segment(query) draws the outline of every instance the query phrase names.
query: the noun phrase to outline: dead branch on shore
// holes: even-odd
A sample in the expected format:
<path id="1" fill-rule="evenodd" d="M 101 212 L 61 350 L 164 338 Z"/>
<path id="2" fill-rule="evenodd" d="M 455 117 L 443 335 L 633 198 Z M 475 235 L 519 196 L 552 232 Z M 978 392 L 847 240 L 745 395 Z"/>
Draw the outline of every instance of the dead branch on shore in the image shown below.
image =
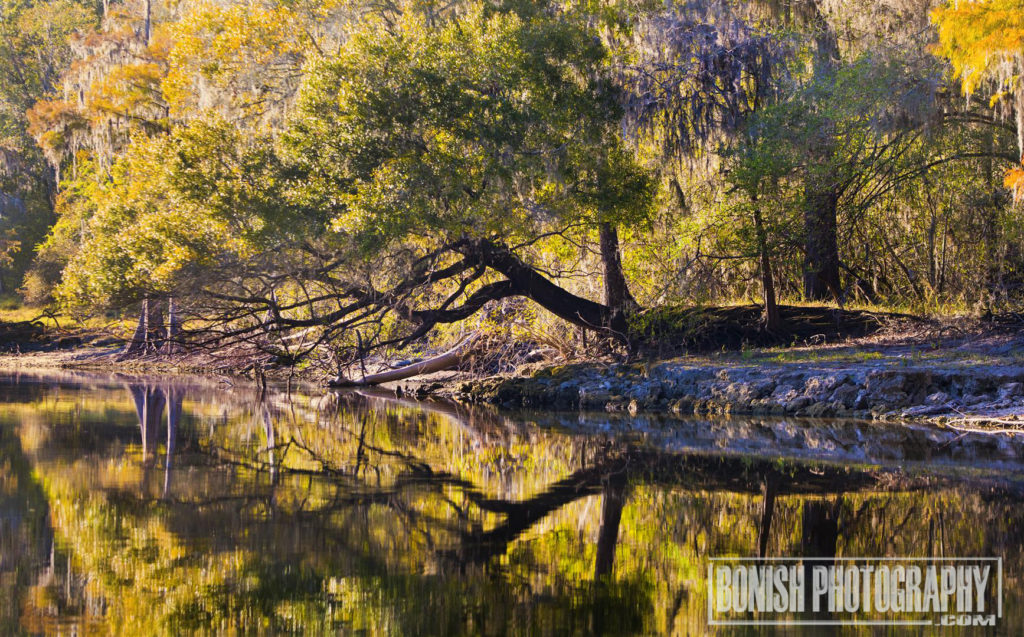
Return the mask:
<path id="1" fill-rule="evenodd" d="M 447 370 L 453 368 L 462 362 L 469 354 L 471 347 L 478 339 L 480 332 L 475 332 L 462 340 L 449 350 L 435 357 L 398 368 L 376 374 L 368 375 L 359 380 L 347 379 L 340 376 L 328 383 L 335 387 L 377 385 L 389 382 L 394 382 L 421 375 Z"/>

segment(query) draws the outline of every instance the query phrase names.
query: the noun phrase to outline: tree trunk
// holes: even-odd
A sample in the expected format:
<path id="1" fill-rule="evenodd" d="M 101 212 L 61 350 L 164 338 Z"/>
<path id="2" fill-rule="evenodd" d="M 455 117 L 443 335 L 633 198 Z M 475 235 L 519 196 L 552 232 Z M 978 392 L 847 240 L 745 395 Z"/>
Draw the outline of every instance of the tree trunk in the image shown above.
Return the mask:
<path id="1" fill-rule="evenodd" d="M 839 533 L 838 520 L 840 508 L 840 501 L 832 501 L 816 499 L 809 499 L 803 503 L 802 517 L 803 523 L 801 540 L 802 556 L 822 558 L 835 557 Z"/>
<path id="2" fill-rule="evenodd" d="M 614 557 L 618 538 L 621 516 L 625 501 L 625 481 L 624 476 L 618 475 L 609 476 L 603 487 L 601 520 L 596 551 L 595 566 L 595 579 L 613 576 Z"/>
<path id="3" fill-rule="evenodd" d="M 599 233 L 600 251 L 604 272 L 604 304 L 613 310 L 625 313 L 635 308 L 637 304 L 630 292 L 622 269 L 620 247 L 616 226 L 610 223 L 604 222 L 599 225 Z"/>
<path id="4" fill-rule="evenodd" d="M 763 499 L 760 523 L 758 529 L 758 557 L 762 558 L 767 557 L 767 552 L 770 530 L 774 511 L 777 492 L 778 478 L 771 474 L 765 476 L 762 486 Z"/>
<path id="5" fill-rule="evenodd" d="M 802 516 L 801 556 L 811 558 L 832 558 L 836 557 L 839 533 L 838 521 L 841 499 L 833 502 L 817 499 L 808 499 L 803 503 Z M 812 608 L 811 580 L 811 566 L 828 566 L 834 563 L 828 560 L 817 560 L 804 563 L 804 573 L 807 586 L 805 590 L 805 607 L 809 612 Z M 827 607 L 816 616 L 822 618 L 828 616 Z"/>
<path id="6" fill-rule="evenodd" d="M 134 401 L 139 422 L 142 444 L 143 461 L 148 463 L 151 455 L 155 454 L 156 438 L 165 402 L 163 390 L 145 385 L 130 385 L 129 389 Z"/>
<path id="7" fill-rule="evenodd" d="M 178 424 L 180 419 L 183 397 L 181 391 L 176 389 L 169 389 L 165 392 L 167 407 L 167 433 L 165 453 L 165 470 L 163 490 L 164 499 L 169 495 L 172 466 L 176 445 Z"/>
<path id="8" fill-rule="evenodd" d="M 144 298 L 141 303 L 138 322 L 131 340 L 122 352 L 121 356 L 126 357 L 145 353 L 147 336 L 149 332 L 149 308 L 150 302 L 149 298 Z"/>
<path id="9" fill-rule="evenodd" d="M 837 196 L 833 191 L 808 184 L 805 193 L 806 200 L 805 217 L 804 297 L 808 300 L 822 300 L 833 297 L 837 302 L 841 301 L 840 268 L 837 239 Z"/>
<path id="10" fill-rule="evenodd" d="M 760 257 L 760 268 L 763 294 L 765 327 L 771 331 L 777 331 L 781 326 L 781 318 L 777 303 L 766 228 L 759 208 L 755 205 L 753 213 Z"/>
<path id="11" fill-rule="evenodd" d="M 144 0 L 144 40 L 147 46 L 151 43 L 151 34 L 152 30 L 151 25 L 152 0 Z"/>
<path id="12" fill-rule="evenodd" d="M 174 297 L 168 298 L 167 323 L 167 342 L 165 350 L 169 353 L 174 353 L 180 349 L 179 337 L 181 330 L 180 318 L 178 312 L 177 303 Z"/>
<path id="13" fill-rule="evenodd" d="M 143 355 L 157 351 L 167 338 L 168 327 L 164 325 L 163 313 L 159 300 L 147 297 L 141 300 L 138 323 L 131 340 L 120 355 L 121 358 Z"/>
<path id="14" fill-rule="evenodd" d="M 483 239 L 468 242 L 462 249 L 468 257 L 477 258 L 480 263 L 506 276 L 517 293 L 527 297 L 562 319 L 585 328 L 608 332 L 621 340 L 627 340 L 627 328 L 625 315 L 613 312 L 609 307 L 572 294 L 551 282 L 505 247 Z"/>
<path id="15" fill-rule="evenodd" d="M 997 303 L 999 292 L 1000 267 L 998 261 L 999 208 L 1003 202 L 999 201 L 999 188 L 1000 182 L 992 155 L 995 148 L 995 135 L 991 127 L 986 127 L 984 142 L 986 150 L 989 154 L 985 161 L 985 177 L 991 193 L 991 200 L 985 203 L 982 210 L 982 241 L 984 248 L 984 281 L 981 296 L 981 305 L 988 312 L 992 312 Z"/>
<path id="16" fill-rule="evenodd" d="M 462 362 L 470 354 L 470 346 L 475 342 L 478 335 L 475 333 L 458 344 L 447 352 L 435 357 L 396 369 L 389 370 L 385 372 L 365 376 L 359 381 L 346 379 L 341 376 L 330 382 L 330 386 L 352 386 L 375 385 L 402 380 L 416 376 L 450 369 Z"/>
<path id="17" fill-rule="evenodd" d="M 833 175 L 829 169 L 834 160 L 835 142 L 832 122 L 825 121 L 818 133 L 819 138 L 810 150 L 811 168 L 805 182 L 805 201 L 804 218 L 805 234 L 804 295 L 806 300 L 823 300 L 833 296 L 837 302 L 842 302 L 837 235 L 837 215 L 838 195 Z M 840 58 L 838 41 L 834 31 L 825 19 L 818 0 L 808 4 L 810 25 L 815 29 L 815 49 L 812 63 L 815 81 L 824 84 L 831 82 Z"/>
<path id="18" fill-rule="evenodd" d="M 166 339 L 167 331 L 164 321 L 164 316 L 162 306 L 159 300 L 153 299 L 148 302 L 147 332 L 145 349 L 147 353 L 153 353 L 159 350 Z"/>

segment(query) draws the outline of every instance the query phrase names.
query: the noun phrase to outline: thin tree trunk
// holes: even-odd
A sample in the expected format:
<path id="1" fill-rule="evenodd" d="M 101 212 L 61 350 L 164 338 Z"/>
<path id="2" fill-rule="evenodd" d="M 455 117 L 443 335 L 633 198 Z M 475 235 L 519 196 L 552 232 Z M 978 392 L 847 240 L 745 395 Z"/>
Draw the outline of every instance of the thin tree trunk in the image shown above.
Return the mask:
<path id="1" fill-rule="evenodd" d="M 165 453 L 165 470 L 163 490 L 163 497 L 167 497 L 170 492 L 171 471 L 176 444 L 178 424 L 180 419 L 182 403 L 182 395 L 180 390 L 168 389 L 166 393 L 167 411 L 167 433 Z"/>
<path id="2" fill-rule="evenodd" d="M 777 492 L 778 479 L 774 476 L 770 474 L 765 476 L 762 486 L 763 499 L 762 506 L 762 510 L 758 532 L 758 557 L 767 557 L 767 550 L 770 531 L 774 511 Z"/>
<path id="3" fill-rule="evenodd" d="M 268 460 L 270 475 L 272 483 L 276 483 L 277 473 L 276 457 L 275 453 L 276 445 L 276 432 L 270 412 L 265 400 L 261 406 L 261 413 L 266 441 L 266 448 L 268 451 Z"/>
<path id="4" fill-rule="evenodd" d="M 178 340 L 181 331 L 180 318 L 178 313 L 177 302 L 173 296 L 168 299 L 167 322 L 167 340 L 166 351 L 170 353 L 177 352 L 180 348 L 180 344 Z"/>
<path id="5" fill-rule="evenodd" d="M 152 32 L 151 25 L 152 0 L 145 0 L 144 5 L 144 40 L 147 46 L 151 43 L 151 33 Z"/>
<path id="6" fill-rule="evenodd" d="M 777 304 L 776 296 L 767 235 L 760 209 L 755 205 L 753 213 L 760 257 L 760 267 L 764 308 L 765 325 L 768 330 L 775 331 L 781 327 L 781 318 Z"/>

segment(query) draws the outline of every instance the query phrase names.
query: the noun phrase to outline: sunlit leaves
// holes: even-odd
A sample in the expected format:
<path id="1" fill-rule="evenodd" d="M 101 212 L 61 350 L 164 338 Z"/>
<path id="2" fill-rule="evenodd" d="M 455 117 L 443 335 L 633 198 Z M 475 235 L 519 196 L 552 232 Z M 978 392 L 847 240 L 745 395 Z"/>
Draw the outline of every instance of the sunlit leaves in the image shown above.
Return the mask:
<path id="1" fill-rule="evenodd" d="M 1024 156 L 1024 62 L 1024 0 L 964 0 L 935 10 L 931 16 L 938 27 L 939 39 L 938 54 L 949 59 L 957 76 L 962 80 L 964 93 L 969 96 L 983 87 L 989 89 L 991 105 L 999 107 L 1006 113 L 1013 112 L 1016 122 L 1019 150 Z"/>
<path id="2" fill-rule="evenodd" d="M 170 71 L 162 86 L 175 117 L 184 118 L 204 110 L 216 110 L 225 114 L 281 120 L 301 80 L 303 66 L 308 58 L 336 48 L 339 30 L 330 28 L 345 15 L 345 3 L 338 0 L 323 2 L 247 2 L 223 4 L 203 0 L 191 6 L 171 28 L 174 42 L 170 63 Z"/>
<path id="3" fill-rule="evenodd" d="M 1020 0 L 964 0 L 935 10 L 932 15 L 938 27 L 940 42 L 938 52 L 950 59 L 968 94 L 975 92 L 983 83 L 993 81 L 1002 90 L 1015 91 L 1020 85 L 1021 64 L 1024 57 L 1024 3 Z"/>
<path id="4" fill-rule="evenodd" d="M 581 27 L 566 20 L 488 12 L 477 6 L 449 24 L 428 28 L 416 14 L 404 16 L 387 31 L 372 22 L 352 36 L 337 58 L 317 65 L 303 94 L 299 117 L 289 137 L 295 156 L 312 174 L 310 197 L 335 202 L 343 211 L 333 220 L 333 229 L 361 238 L 368 247 L 413 234 L 527 236 L 554 222 L 644 213 L 648 185 L 617 147 L 614 106 L 597 84 L 604 51 Z"/>
<path id="5" fill-rule="evenodd" d="M 183 270 L 201 267 L 219 254 L 240 249 L 242 235 L 229 231 L 227 221 L 210 214 L 177 193 L 173 187 L 171 166 L 166 161 L 176 150 L 174 140 L 166 137 L 148 139 L 138 137 L 124 156 L 113 167 L 111 180 L 86 189 L 75 205 L 82 209 L 80 244 L 64 271 L 63 281 L 58 292 L 69 306 L 83 308 L 122 303 L 147 293 L 172 290 L 177 275 Z"/>

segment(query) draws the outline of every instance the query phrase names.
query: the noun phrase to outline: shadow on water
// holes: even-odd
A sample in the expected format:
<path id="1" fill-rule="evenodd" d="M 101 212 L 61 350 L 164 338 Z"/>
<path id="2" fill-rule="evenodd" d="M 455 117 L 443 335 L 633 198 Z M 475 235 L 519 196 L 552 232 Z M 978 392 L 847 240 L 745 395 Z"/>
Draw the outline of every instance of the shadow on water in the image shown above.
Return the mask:
<path id="1" fill-rule="evenodd" d="M 383 392 L 343 392 L 314 396 L 184 378 L 24 374 L 0 378 L 0 582 L 9 601 L 0 606 L 0 631 L 18 633 L 90 632 L 349 631 L 396 634 L 704 633 L 707 629 L 706 573 L 709 556 L 1003 556 L 1009 576 L 1006 625 L 1022 625 L 1015 582 L 1024 534 L 1024 447 L 1018 441 L 871 423 L 764 420 L 709 421 L 570 414 L 511 414 L 399 399 Z"/>

